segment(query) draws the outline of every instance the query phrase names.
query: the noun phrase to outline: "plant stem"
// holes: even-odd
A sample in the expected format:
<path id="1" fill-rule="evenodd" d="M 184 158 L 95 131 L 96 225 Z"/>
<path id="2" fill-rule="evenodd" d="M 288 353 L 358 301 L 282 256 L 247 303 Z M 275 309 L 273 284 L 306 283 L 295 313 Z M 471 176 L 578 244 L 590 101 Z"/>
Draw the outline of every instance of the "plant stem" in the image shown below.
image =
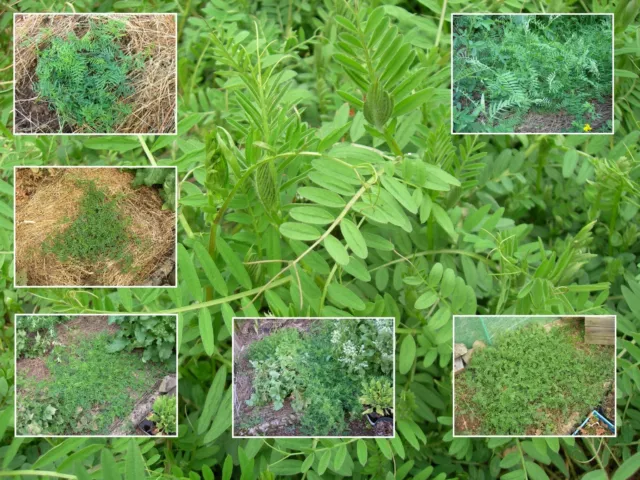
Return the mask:
<path id="1" fill-rule="evenodd" d="M 137 137 L 144 151 L 152 166 L 157 166 L 156 160 L 146 144 L 146 143 L 142 135 L 137 135 Z"/>
<path id="2" fill-rule="evenodd" d="M 74 475 L 66 474 L 50 471 L 28 470 L 20 470 L 18 471 L 0 471 L 0 477 L 7 477 L 30 476 L 42 476 L 44 477 L 59 478 L 71 480 L 76 480 L 79 478 Z"/>

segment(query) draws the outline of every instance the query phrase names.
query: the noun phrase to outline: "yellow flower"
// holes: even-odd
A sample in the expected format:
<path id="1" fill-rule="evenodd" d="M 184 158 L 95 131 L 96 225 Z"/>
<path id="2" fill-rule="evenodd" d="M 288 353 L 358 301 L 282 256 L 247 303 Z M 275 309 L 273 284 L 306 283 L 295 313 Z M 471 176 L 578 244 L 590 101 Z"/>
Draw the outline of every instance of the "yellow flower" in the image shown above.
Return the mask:
<path id="1" fill-rule="evenodd" d="M 591 126 L 589 125 L 591 124 L 585 124 L 584 128 L 583 126 L 583 131 L 586 132 L 588 132 L 592 130 Z"/>

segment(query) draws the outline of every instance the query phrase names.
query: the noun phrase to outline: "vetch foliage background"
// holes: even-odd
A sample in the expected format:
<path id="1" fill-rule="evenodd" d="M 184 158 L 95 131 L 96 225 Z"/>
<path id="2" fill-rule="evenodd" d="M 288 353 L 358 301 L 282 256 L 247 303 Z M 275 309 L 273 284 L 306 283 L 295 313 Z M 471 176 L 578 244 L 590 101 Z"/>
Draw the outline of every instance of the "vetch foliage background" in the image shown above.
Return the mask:
<path id="1" fill-rule="evenodd" d="M 285 476 L 314 479 L 354 475 L 363 478 L 582 478 L 632 478 L 640 464 L 637 448 L 640 425 L 639 375 L 640 279 L 638 268 L 638 109 L 638 0 L 597 3 L 597 10 L 615 13 L 616 136 L 508 136 L 452 138 L 449 134 L 449 18 L 452 11 L 579 11 L 585 5 L 561 0 L 552 4 L 420 1 L 389 4 L 375 9 L 367 2 L 266 0 L 258 5 L 230 0 L 176 2 L 123 2 L 79 0 L 73 4 L 76 11 L 134 9 L 179 12 L 180 129 L 178 137 L 20 138 L 11 136 L 11 65 L 8 55 L 0 59 L 2 81 L 0 215 L 3 295 L 0 400 L 1 461 L 3 471 L 36 470 L 73 478 L 271 478 Z M 29 440 L 13 438 L 11 325 L 15 311 L 35 312 L 162 312 L 179 314 L 180 361 L 179 438 L 174 440 Z M 12 290 L 11 167 L 16 164 L 140 164 L 178 165 L 180 190 L 179 289 Z M 451 315 L 475 313 L 618 313 L 618 417 L 621 427 L 617 439 L 453 439 L 451 421 Z M 257 316 L 268 313 L 291 316 L 396 316 L 398 345 L 396 417 L 398 434 L 394 440 L 231 440 L 230 323 L 234 315 Z M 41 9 L 41 4 L 27 0 L 4 10 L 0 19 L 3 51 L 9 52 L 12 8 Z M 64 2 L 53 2 L 57 11 L 69 8 Z"/>

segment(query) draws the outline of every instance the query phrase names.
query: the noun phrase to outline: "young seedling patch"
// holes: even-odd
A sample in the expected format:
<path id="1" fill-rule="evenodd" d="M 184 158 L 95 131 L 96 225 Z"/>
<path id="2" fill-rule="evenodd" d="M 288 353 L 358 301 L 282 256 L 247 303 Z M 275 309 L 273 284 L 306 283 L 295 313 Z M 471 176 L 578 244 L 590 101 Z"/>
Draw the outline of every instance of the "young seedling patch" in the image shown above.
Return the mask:
<path id="1" fill-rule="evenodd" d="M 106 168 L 84 169 L 45 169 L 16 169 L 16 233 L 18 282 L 22 285 L 76 286 L 105 285 L 131 286 L 138 285 L 172 285 L 175 281 L 175 212 L 171 209 L 175 202 L 175 174 L 173 169 L 126 169 Z M 160 183 L 149 182 L 140 184 L 135 175 L 141 171 L 158 176 Z"/>

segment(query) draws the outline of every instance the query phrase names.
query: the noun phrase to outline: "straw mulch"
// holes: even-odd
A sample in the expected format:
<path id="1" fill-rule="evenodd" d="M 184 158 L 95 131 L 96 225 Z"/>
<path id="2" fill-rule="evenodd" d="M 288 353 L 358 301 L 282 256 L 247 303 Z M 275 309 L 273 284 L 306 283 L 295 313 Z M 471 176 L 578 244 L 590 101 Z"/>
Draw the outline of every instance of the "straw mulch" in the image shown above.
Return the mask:
<path id="1" fill-rule="evenodd" d="M 122 171 L 115 168 L 17 168 L 16 173 L 16 226 L 15 230 L 16 246 L 16 276 L 18 285 L 39 286 L 120 286 L 175 285 L 175 212 L 162 209 L 163 201 L 155 189 L 148 187 L 131 188 L 134 175 L 131 170 Z M 130 232 L 140 242 L 131 242 L 128 248 L 133 260 L 130 268 L 123 272 L 120 265 L 110 259 L 88 265 L 72 258 L 63 263 L 53 254 L 43 254 L 43 243 L 68 227 L 69 221 L 77 217 L 84 192 L 76 180 L 93 180 L 98 187 L 112 195 L 123 195 L 117 204 L 124 218 L 131 218 Z M 158 283 L 158 272 L 162 272 L 163 281 Z"/>
<path id="2" fill-rule="evenodd" d="M 93 22 L 107 21 L 110 17 L 126 23 L 126 34 L 119 41 L 123 51 L 130 55 L 142 52 L 149 53 L 142 70 L 134 70 L 129 74 L 134 93 L 123 101 L 131 105 L 132 111 L 112 133 L 131 134 L 176 133 L 176 75 L 177 55 L 176 48 L 177 28 L 175 16 L 171 14 L 150 15 L 146 14 L 122 14 L 92 15 L 82 14 L 72 15 L 50 14 L 46 15 L 18 14 L 15 18 L 15 53 L 14 57 L 15 79 L 15 132 L 33 134 L 46 133 L 105 133 L 92 132 L 81 126 L 60 125 L 56 113 L 50 109 L 47 102 L 39 99 L 33 88 L 37 82 L 36 71 L 38 59 L 37 51 L 47 49 L 53 36 L 66 37 L 69 32 L 73 32 L 80 38 L 88 28 L 90 17 Z"/>

